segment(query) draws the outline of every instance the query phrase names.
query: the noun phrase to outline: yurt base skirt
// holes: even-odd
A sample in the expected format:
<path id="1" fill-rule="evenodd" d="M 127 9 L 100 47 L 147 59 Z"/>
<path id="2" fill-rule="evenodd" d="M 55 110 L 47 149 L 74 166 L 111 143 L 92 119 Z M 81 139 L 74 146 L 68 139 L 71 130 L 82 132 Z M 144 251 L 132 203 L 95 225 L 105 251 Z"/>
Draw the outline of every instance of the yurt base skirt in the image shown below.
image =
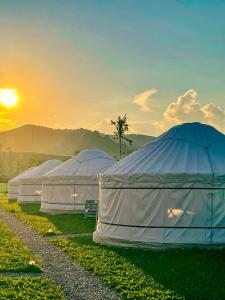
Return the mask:
<path id="1" fill-rule="evenodd" d="M 17 200 L 18 194 L 19 193 L 9 193 L 8 196 L 8 200 Z"/>
<path id="2" fill-rule="evenodd" d="M 11 200 L 16 200 L 18 196 L 18 186 L 14 184 L 15 185 L 9 184 L 8 185 L 8 199 Z"/>
<path id="3" fill-rule="evenodd" d="M 119 247 L 139 248 L 152 249 L 157 250 L 171 248 L 191 248 L 195 247 L 202 248 L 225 248 L 225 228 L 156 228 L 130 227 L 113 225 L 101 223 L 98 223 L 97 228 L 93 235 L 93 240 L 98 243 L 108 245 Z"/>
<path id="4" fill-rule="evenodd" d="M 55 214 L 68 213 L 83 213 L 85 209 L 85 205 L 83 203 L 79 204 L 80 203 L 64 204 L 51 203 L 43 202 L 42 200 L 41 209 L 40 209 L 42 212 Z"/>
<path id="5" fill-rule="evenodd" d="M 39 195 L 18 195 L 17 202 L 20 203 L 40 203 L 41 201 L 41 196 Z"/>

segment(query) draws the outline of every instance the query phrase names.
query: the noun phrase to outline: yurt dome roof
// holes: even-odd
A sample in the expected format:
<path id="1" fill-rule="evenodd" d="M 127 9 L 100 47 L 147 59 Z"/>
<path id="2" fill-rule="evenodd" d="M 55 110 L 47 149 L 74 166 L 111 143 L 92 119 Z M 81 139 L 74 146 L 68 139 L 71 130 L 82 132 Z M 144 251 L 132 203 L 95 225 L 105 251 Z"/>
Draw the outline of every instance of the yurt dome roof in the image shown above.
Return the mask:
<path id="1" fill-rule="evenodd" d="M 35 167 L 30 167 L 32 168 L 29 168 L 21 173 L 14 177 L 9 180 L 9 183 L 13 183 L 17 182 L 17 181 L 25 176 L 26 176 L 26 173 L 27 175 L 30 171 L 35 169 Z"/>
<path id="2" fill-rule="evenodd" d="M 50 172 L 46 173 L 44 177 L 73 176 L 95 176 L 100 171 L 105 170 L 113 165 L 117 161 L 105 152 L 101 150 L 95 149 L 86 149 L 81 152 L 59 166 Z"/>
<path id="3" fill-rule="evenodd" d="M 141 174 L 221 174 L 225 174 L 225 135 L 220 132 L 211 126 L 195 122 L 196 123 L 185 123 L 172 128 L 163 134 L 152 143 L 145 146 L 139 150 L 129 155 L 101 174 L 102 178 L 105 176 L 121 175 L 125 175 L 129 176 Z"/>
<path id="4" fill-rule="evenodd" d="M 22 178 L 19 179 L 39 178 L 42 177 L 45 173 L 62 164 L 63 163 L 59 160 L 53 159 L 55 160 L 49 160 L 43 163 L 29 172 Z"/>

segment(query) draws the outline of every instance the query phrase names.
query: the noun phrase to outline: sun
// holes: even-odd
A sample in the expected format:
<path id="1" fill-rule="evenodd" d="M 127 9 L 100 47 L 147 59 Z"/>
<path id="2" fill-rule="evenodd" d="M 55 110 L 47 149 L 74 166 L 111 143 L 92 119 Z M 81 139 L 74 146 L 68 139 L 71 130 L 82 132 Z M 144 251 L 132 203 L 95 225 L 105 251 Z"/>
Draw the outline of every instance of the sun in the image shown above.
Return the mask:
<path id="1" fill-rule="evenodd" d="M 15 106 L 18 101 L 18 97 L 17 90 L 15 89 L 1 89 L 0 87 L 0 104 L 1 104 L 6 107 L 11 107 Z"/>

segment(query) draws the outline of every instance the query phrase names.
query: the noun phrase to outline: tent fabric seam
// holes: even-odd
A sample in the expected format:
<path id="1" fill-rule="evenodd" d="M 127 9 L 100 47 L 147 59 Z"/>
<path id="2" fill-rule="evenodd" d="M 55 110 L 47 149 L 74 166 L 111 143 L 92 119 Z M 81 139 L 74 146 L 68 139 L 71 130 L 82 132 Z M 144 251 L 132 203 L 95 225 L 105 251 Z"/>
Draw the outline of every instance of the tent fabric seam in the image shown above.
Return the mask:
<path id="1" fill-rule="evenodd" d="M 137 225 L 119 224 L 112 223 L 99 221 L 99 223 L 107 225 L 116 226 L 127 227 L 144 228 L 164 228 L 173 229 L 173 228 L 177 229 L 181 228 L 182 229 L 206 229 L 225 229 L 225 226 L 151 226 Z"/>

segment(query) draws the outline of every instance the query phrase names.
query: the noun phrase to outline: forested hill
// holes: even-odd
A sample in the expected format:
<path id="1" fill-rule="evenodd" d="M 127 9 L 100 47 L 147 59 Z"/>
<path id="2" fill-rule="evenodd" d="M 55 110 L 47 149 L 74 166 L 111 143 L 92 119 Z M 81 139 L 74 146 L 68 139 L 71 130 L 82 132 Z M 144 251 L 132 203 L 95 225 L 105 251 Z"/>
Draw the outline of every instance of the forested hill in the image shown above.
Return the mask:
<path id="1" fill-rule="evenodd" d="M 15 152 L 27 152 L 60 155 L 70 156 L 86 148 L 98 148 L 103 150 L 114 156 L 118 156 L 118 144 L 112 137 L 98 132 L 99 131 L 92 131 L 85 129 L 55 129 L 33 125 L 24 125 L 24 126 L 14 129 L 2 132 L 0 132 L 0 151 Z M 134 135 L 132 134 L 127 136 L 135 142 L 132 147 L 124 144 L 123 149 L 124 155 L 126 155 L 142 146 L 142 145 L 152 141 L 153 137 L 141 135 Z"/>
<path id="2" fill-rule="evenodd" d="M 65 156 L 47 154 L 43 154 L 26 152 L 27 153 L 21 152 L 1 152 L 0 155 L 0 182 L 7 182 L 9 179 L 14 177 L 20 173 L 31 167 L 35 167 L 48 160 L 53 159 L 58 159 L 62 161 L 66 161 L 69 157 Z"/>

